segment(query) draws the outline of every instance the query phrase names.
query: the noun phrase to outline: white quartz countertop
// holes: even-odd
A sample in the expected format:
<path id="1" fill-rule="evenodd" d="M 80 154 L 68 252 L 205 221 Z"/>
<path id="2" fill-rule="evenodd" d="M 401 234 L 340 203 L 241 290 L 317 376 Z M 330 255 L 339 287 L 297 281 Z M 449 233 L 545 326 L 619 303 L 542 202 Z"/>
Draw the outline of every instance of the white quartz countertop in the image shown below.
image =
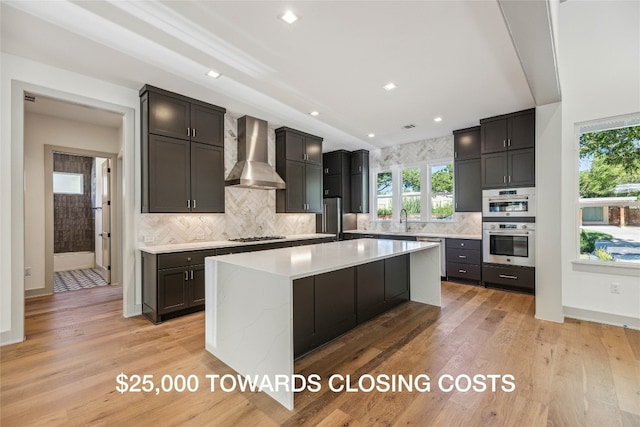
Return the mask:
<path id="1" fill-rule="evenodd" d="M 389 235 L 390 236 L 402 236 L 423 237 L 444 238 L 469 239 L 476 240 L 482 240 L 482 234 L 465 234 L 443 233 L 437 233 L 407 232 L 382 232 L 370 230 L 347 230 L 343 233 L 364 234 Z"/>
<path id="2" fill-rule="evenodd" d="M 214 260 L 240 267 L 288 277 L 294 279 L 310 276 L 396 256 L 403 254 L 424 250 L 439 246 L 439 243 L 369 239 L 352 240 L 305 246 L 219 256 L 207 258 L 207 262 Z"/>
<path id="3" fill-rule="evenodd" d="M 159 245 L 138 246 L 139 250 L 152 254 L 157 254 L 195 250 L 202 250 L 229 247 L 265 244 L 290 241 L 327 238 L 336 236 L 333 234 L 328 234 L 316 233 L 314 234 L 306 234 L 288 235 L 283 239 L 279 239 L 263 241 L 245 242 L 239 242 L 226 240 L 220 241 L 203 241 L 187 243 Z"/>

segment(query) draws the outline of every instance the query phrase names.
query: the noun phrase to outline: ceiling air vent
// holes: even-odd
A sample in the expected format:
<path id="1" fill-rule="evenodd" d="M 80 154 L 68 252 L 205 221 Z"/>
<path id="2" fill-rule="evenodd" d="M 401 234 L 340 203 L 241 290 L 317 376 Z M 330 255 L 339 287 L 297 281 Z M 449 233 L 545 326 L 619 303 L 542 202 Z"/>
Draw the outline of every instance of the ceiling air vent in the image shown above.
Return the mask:
<path id="1" fill-rule="evenodd" d="M 26 94 L 25 93 L 24 100 L 28 102 L 32 102 L 35 103 L 36 99 L 36 97 L 32 95 Z"/>
<path id="2" fill-rule="evenodd" d="M 417 127 L 413 124 L 407 124 L 409 125 L 405 125 L 401 128 L 404 129 L 411 129 Z"/>

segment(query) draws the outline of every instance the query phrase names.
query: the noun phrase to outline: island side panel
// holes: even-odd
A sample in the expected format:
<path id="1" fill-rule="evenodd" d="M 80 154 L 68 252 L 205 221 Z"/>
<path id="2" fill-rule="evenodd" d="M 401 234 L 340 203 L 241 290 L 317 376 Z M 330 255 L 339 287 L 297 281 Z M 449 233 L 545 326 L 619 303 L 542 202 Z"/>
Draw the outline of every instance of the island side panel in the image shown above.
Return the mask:
<path id="1" fill-rule="evenodd" d="M 439 245 L 433 247 L 413 252 L 410 255 L 410 300 L 436 306 L 441 306 L 441 287 L 440 264 L 440 251 Z"/>
<path id="2" fill-rule="evenodd" d="M 214 258 L 206 258 L 206 276 L 205 330 L 206 350 L 242 375 L 253 375 L 268 376 L 275 387 L 277 376 L 283 375 L 291 379 L 294 372 L 293 355 L 292 284 L 289 277 L 271 274 L 219 261 Z M 294 394 L 290 389 L 274 391 L 264 389 L 266 393 L 288 409 L 293 409 Z"/>

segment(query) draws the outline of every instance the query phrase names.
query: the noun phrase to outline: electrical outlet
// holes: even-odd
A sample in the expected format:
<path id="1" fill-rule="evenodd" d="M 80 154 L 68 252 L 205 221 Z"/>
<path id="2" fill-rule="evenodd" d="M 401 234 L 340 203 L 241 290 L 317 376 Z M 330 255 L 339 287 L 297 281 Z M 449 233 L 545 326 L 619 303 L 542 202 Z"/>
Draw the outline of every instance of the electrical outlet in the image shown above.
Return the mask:
<path id="1" fill-rule="evenodd" d="M 153 236 L 145 235 L 144 238 L 144 243 L 153 243 L 154 239 Z"/>
<path id="2" fill-rule="evenodd" d="M 620 294 L 620 287 L 619 283 L 611 283 L 611 285 L 610 292 L 614 294 Z"/>
<path id="3" fill-rule="evenodd" d="M 25 270 L 25 277 L 30 276 L 31 276 L 31 267 L 26 267 Z"/>
<path id="4" fill-rule="evenodd" d="M 205 239 L 205 235 L 202 233 L 198 233 L 200 234 L 196 234 L 196 240 L 203 240 Z"/>

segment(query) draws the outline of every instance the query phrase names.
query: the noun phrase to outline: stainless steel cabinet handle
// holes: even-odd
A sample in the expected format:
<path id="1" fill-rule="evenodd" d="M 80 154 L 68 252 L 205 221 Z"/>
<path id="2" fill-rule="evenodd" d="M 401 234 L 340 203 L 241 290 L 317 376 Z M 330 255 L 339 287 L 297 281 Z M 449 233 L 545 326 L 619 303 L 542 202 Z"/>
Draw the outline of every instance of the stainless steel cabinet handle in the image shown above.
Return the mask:
<path id="1" fill-rule="evenodd" d="M 196 128 L 193 128 L 192 135 L 192 137 L 196 137 Z"/>
<path id="2" fill-rule="evenodd" d="M 191 136 L 190 128 L 187 128 L 187 136 Z"/>
<path id="3" fill-rule="evenodd" d="M 190 279 L 193 280 L 194 278 L 194 273 L 192 269 L 190 272 Z"/>
<path id="4" fill-rule="evenodd" d="M 191 201 L 192 200 L 188 200 L 187 203 L 187 207 L 190 208 L 192 207 L 190 205 Z"/>
<path id="5" fill-rule="evenodd" d="M 506 147 L 506 140 L 503 140 L 503 147 Z"/>
<path id="6" fill-rule="evenodd" d="M 501 278 L 517 280 L 519 278 L 516 276 L 510 275 L 506 275 L 500 274 L 499 277 Z"/>
<path id="7" fill-rule="evenodd" d="M 193 209 L 196 209 L 196 205 L 197 207 L 196 203 L 196 199 L 194 199 L 193 202 Z"/>
<path id="8" fill-rule="evenodd" d="M 508 181 L 510 184 L 511 180 L 511 176 L 508 176 Z"/>
<path id="9" fill-rule="evenodd" d="M 460 246 L 463 247 L 466 245 L 464 243 L 460 243 Z"/>
<path id="10" fill-rule="evenodd" d="M 462 269 L 459 269 L 459 273 L 467 273 L 467 271 Z"/>
<path id="11" fill-rule="evenodd" d="M 503 176 L 503 183 L 506 183 L 506 176 Z"/>
<path id="12" fill-rule="evenodd" d="M 189 280 L 188 271 L 184 271 L 184 279 L 185 281 Z"/>
<path id="13" fill-rule="evenodd" d="M 462 259 L 466 259 L 467 257 L 463 255 L 459 255 L 458 257 Z"/>
<path id="14" fill-rule="evenodd" d="M 506 141 L 508 141 L 508 147 L 512 146 L 511 145 L 511 141 L 510 138 Z"/>
<path id="15" fill-rule="evenodd" d="M 191 257 L 187 257 L 187 262 L 191 262 L 192 258 Z"/>

